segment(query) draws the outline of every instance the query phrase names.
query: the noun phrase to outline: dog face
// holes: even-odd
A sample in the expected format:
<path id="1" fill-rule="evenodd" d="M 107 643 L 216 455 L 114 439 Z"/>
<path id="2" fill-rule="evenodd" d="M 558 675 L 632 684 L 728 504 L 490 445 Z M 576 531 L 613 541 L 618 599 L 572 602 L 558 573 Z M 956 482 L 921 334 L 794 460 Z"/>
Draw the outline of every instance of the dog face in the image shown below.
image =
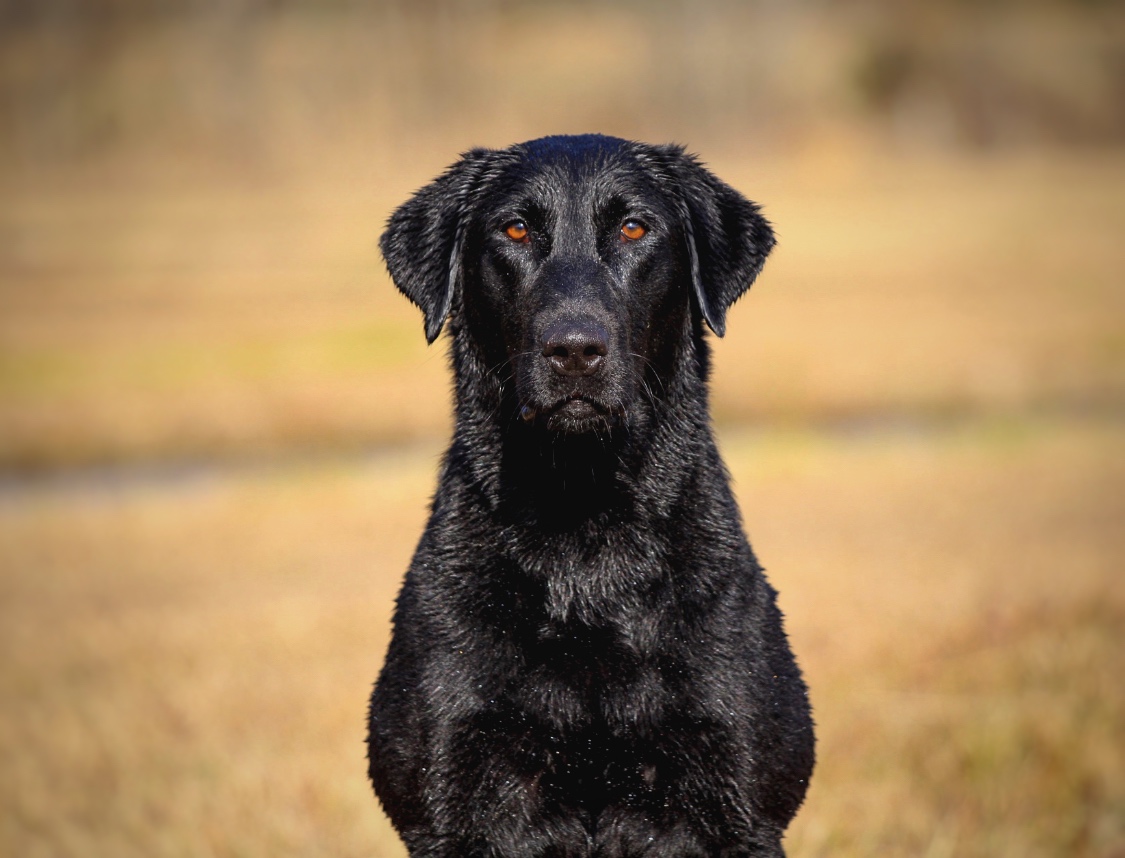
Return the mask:
<path id="1" fill-rule="evenodd" d="M 581 432 L 611 426 L 628 415 L 649 361 L 658 360 L 668 351 L 650 340 L 653 330 L 682 330 L 688 307 L 687 274 L 675 207 L 653 180 L 622 152 L 587 151 L 571 146 L 532 144 L 526 155 L 503 172 L 481 201 L 478 227 L 467 244 L 466 272 L 471 272 L 463 297 L 467 323 L 476 342 L 491 344 L 489 360 L 509 360 L 521 417 L 558 431 Z"/>
<path id="2" fill-rule="evenodd" d="M 728 307 L 749 287 L 773 245 L 772 231 L 756 207 L 676 147 L 657 147 L 592 135 L 545 138 L 499 151 L 473 150 L 393 214 L 381 244 L 394 283 L 425 312 L 427 338 L 433 342 L 451 311 L 456 319 L 455 336 L 466 335 L 481 352 L 480 361 L 513 388 L 519 418 L 551 430 L 573 434 L 602 431 L 629 419 L 633 405 L 657 393 L 678 343 L 686 336 L 700 336 L 702 320 L 721 336 Z"/>

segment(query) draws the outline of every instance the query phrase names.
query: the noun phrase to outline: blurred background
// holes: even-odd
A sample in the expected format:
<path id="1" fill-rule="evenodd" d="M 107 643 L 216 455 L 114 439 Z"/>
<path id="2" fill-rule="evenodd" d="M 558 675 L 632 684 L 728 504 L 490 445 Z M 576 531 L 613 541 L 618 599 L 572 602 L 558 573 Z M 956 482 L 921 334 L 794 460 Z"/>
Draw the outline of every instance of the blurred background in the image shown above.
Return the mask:
<path id="1" fill-rule="evenodd" d="M 376 248 L 388 212 L 468 148 L 586 130 L 686 146 L 763 207 L 781 237 L 777 251 L 715 345 L 714 416 L 752 541 L 780 594 L 819 720 L 819 771 L 786 843 L 790 856 L 1125 856 L 1125 445 L 1125 5 L 1115 0 L 765 0 L 298 2 L 294 0 L 0 0 L 0 853 L 35 856 L 403 856 L 364 778 L 365 703 L 387 642 L 393 598 L 421 528 L 450 417 L 444 344 L 426 348 L 419 314 L 389 284 Z"/>

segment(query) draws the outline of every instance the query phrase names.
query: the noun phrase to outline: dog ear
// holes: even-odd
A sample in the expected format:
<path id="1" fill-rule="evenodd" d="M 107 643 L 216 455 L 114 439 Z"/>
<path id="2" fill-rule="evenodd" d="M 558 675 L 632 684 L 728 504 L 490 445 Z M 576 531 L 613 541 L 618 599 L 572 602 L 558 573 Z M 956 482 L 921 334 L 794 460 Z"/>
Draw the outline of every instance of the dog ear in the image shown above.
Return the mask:
<path id="1" fill-rule="evenodd" d="M 717 336 L 724 336 L 726 313 L 730 306 L 750 288 L 775 244 L 775 238 L 770 223 L 760 214 L 759 207 L 718 178 L 678 145 L 660 148 L 677 191 L 677 201 L 686 234 L 694 294 L 704 320 Z"/>
<path id="2" fill-rule="evenodd" d="M 380 247 L 389 273 L 397 288 L 424 312 L 426 340 L 431 344 L 440 334 L 450 310 L 461 273 L 461 257 L 471 200 L 484 164 L 491 152 L 484 149 L 475 149 L 468 152 L 430 184 L 420 189 L 391 215 L 380 241 Z"/>

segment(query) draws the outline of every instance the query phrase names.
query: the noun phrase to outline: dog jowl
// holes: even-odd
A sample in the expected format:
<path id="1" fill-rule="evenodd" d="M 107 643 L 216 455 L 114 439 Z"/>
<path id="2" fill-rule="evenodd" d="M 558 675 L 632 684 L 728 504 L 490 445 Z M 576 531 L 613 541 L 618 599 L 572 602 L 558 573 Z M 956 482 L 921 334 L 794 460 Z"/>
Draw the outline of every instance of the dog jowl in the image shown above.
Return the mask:
<path id="1" fill-rule="evenodd" d="M 813 731 L 805 687 L 788 645 L 773 591 L 751 551 L 713 438 L 707 406 L 708 349 L 704 328 L 722 336 L 728 309 L 753 283 L 773 245 L 773 233 L 758 208 L 680 149 L 592 136 L 546 138 L 500 150 L 473 150 L 393 213 L 381 244 L 393 281 L 423 312 L 430 342 L 447 327 L 455 386 L 455 426 L 426 527 L 398 598 L 392 641 L 369 708 L 369 772 L 382 804 L 413 856 L 782 856 L 782 833 L 803 800 L 814 762 Z"/>

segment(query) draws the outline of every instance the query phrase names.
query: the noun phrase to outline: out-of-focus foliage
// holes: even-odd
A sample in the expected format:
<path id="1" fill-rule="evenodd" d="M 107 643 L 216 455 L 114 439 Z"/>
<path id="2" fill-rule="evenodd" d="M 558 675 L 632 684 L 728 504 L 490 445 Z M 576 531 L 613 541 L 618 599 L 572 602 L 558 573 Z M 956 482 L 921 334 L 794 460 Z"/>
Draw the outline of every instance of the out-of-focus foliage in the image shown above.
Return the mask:
<path id="1" fill-rule="evenodd" d="M 315 158 L 327 143 L 377 146 L 405 136 L 444 135 L 501 142 L 547 125 L 608 130 L 637 137 L 686 140 L 743 139 L 781 147 L 827 133 L 865 133 L 904 144 L 987 147 L 1038 144 L 1114 144 L 1125 141 L 1125 5 L 1111 0 L 1080 2 L 941 2 L 732 0 L 534 4 L 489 0 L 351 3 L 191 0 L 47 0 L 35 3 L 8 0 L 0 8 L 0 153 L 9 168 L 121 151 L 162 151 L 246 162 Z"/>

